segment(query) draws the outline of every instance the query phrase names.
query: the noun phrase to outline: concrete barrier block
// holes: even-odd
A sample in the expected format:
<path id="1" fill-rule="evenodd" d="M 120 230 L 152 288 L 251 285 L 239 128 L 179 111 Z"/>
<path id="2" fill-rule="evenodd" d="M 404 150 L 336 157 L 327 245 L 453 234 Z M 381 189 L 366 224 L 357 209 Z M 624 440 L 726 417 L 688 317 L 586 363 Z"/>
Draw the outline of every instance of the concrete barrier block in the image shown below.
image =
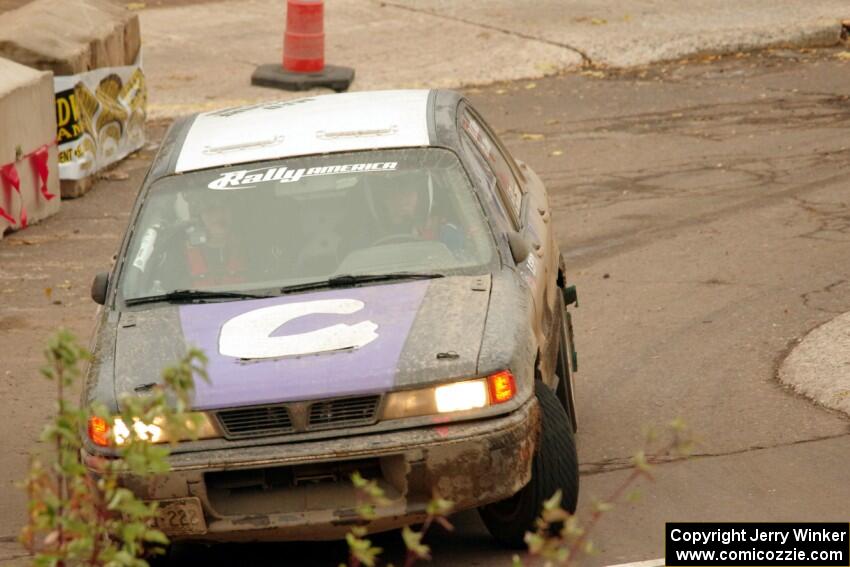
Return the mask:
<path id="1" fill-rule="evenodd" d="M 60 203 L 60 191 L 57 148 L 55 144 L 56 126 L 53 82 L 52 73 L 35 70 L 0 57 L 0 122 L 3 126 L 0 130 L 0 168 L 12 164 L 19 180 L 20 194 L 0 174 L 0 207 L 13 218 L 13 223 L 0 216 L 0 239 L 5 231 L 22 229 L 21 214 L 25 209 L 30 225 L 59 211 Z M 42 192 L 42 183 L 33 154 L 47 145 L 47 192 L 55 196 L 49 200 Z"/>
<path id="2" fill-rule="evenodd" d="M 96 179 L 96 176 L 92 175 L 79 180 L 65 179 L 61 180 L 61 195 L 62 199 L 74 199 L 82 196 L 92 188 Z"/>
<path id="3" fill-rule="evenodd" d="M 15 10 L 0 14 L 0 56 L 37 69 L 52 71 L 55 76 L 78 75 L 98 68 L 130 66 L 136 62 L 141 48 L 141 39 L 138 15 L 108 0 L 35 0 Z M 82 179 L 62 179 L 61 189 L 63 198 L 80 197 L 93 185 L 94 178 L 90 176 Z"/>
<path id="4" fill-rule="evenodd" d="M 53 71 L 55 75 L 73 75 L 97 68 L 132 64 L 138 55 L 141 43 L 138 15 L 106 0 L 35 0 L 17 9 L 0 14 L 0 55 L 34 68 Z"/>
<path id="5" fill-rule="evenodd" d="M 141 49 L 141 33 L 140 22 L 138 16 L 134 14 L 126 23 L 124 30 L 124 58 L 125 64 L 132 64 L 137 58 Z"/>

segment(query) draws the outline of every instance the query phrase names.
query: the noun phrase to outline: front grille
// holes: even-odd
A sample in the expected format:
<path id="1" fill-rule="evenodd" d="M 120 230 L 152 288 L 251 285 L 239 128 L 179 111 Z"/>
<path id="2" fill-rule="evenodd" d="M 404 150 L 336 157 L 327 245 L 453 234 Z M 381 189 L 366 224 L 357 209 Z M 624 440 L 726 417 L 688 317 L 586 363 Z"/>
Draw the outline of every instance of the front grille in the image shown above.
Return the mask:
<path id="1" fill-rule="evenodd" d="M 312 403 L 309 412 L 308 430 L 312 430 L 359 425 L 367 425 L 375 422 L 380 396 L 364 396 L 360 397 L 344 398 Z"/>
<path id="2" fill-rule="evenodd" d="M 240 438 L 273 435 L 289 433 L 293 431 L 292 421 L 288 409 L 284 406 L 264 406 L 218 411 L 217 415 L 227 437 L 232 438 Z"/>
<path id="3" fill-rule="evenodd" d="M 293 402 L 268 406 L 259 406 L 218 411 L 217 416 L 225 436 L 230 439 L 239 439 L 297 433 L 345 427 L 370 425 L 376 422 L 381 396 L 374 395 L 309 402 Z"/>

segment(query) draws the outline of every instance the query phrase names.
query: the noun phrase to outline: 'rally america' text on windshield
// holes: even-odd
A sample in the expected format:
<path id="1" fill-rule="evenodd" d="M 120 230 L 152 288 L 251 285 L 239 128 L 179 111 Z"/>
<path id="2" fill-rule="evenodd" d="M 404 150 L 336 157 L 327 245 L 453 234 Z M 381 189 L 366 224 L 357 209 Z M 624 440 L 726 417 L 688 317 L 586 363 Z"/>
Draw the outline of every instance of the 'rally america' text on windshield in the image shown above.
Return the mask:
<path id="1" fill-rule="evenodd" d="M 292 169 L 285 166 L 233 171 L 222 173 L 220 177 L 208 184 L 209 189 L 223 190 L 249 188 L 254 186 L 254 184 L 274 181 L 284 183 L 295 182 L 304 177 L 360 172 L 375 172 L 396 170 L 399 162 L 375 162 L 371 163 L 364 163 L 337 165 Z"/>

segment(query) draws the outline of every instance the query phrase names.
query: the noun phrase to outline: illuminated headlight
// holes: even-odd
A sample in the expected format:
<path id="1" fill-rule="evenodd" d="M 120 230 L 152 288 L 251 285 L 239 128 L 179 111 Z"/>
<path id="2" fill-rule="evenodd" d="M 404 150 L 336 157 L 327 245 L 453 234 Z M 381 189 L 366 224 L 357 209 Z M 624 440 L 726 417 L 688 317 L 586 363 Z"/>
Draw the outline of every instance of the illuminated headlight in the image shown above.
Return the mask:
<path id="1" fill-rule="evenodd" d="M 473 380 L 440 386 L 435 389 L 434 395 L 437 411 L 440 413 L 446 413 L 481 408 L 486 406 L 488 401 L 487 396 L 487 386 L 485 380 Z"/>
<path id="2" fill-rule="evenodd" d="M 139 439 L 153 443 L 159 443 L 163 441 L 164 434 L 162 428 L 156 424 L 157 420 L 152 423 L 147 424 L 138 419 L 133 419 L 133 429 Z M 113 439 L 118 446 L 125 444 L 130 437 L 131 433 L 127 426 L 121 418 L 115 418 L 113 421 Z"/>
<path id="3" fill-rule="evenodd" d="M 198 439 L 208 439 L 222 436 L 205 413 L 197 412 L 188 415 L 186 423 L 186 431 L 180 433 L 188 433 L 173 439 L 163 426 L 162 420 L 154 419 L 152 423 L 146 423 L 138 419 L 133 419 L 132 430 L 139 439 L 153 443 L 164 443 L 174 441 L 184 441 Z M 88 419 L 88 435 L 92 442 L 99 446 L 105 447 L 112 444 L 120 446 L 126 444 L 131 435 L 130 427 L 119 417 L 114 417 L 111 424 L 103 417 L 93 416 Z"/>
<path id="4" fill-rule="evenodd" d="M 427 388 L 391 393 L 387 395 L 382 419 L 396 419 L 410 417 L 468 411 L 506 402 L 512 399 L 516 393 L 514 377 L 509 371 L 504 370 L 483 378 L 455 382 Z"/>

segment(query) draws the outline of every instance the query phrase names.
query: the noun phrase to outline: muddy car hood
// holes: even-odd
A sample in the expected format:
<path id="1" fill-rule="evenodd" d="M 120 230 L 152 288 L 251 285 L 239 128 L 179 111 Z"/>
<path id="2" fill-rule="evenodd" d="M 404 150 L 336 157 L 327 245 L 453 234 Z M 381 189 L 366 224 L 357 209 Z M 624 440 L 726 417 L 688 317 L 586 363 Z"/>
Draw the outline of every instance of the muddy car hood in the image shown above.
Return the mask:
<path id="1" fill-rule="evenodd" d="M 301 294 L 264 299 L 185 305 L 172 305 L 140 311 L 122 313 L 116 329 L 115 362 L 115 394 L 139 392 L 158 382 L 161 369 L 177 360 L 190 346 L 200 347 L 208 357 L 209 383 L 198 382 L 193 406 L 200 410 L 377 393 L 476 374 L 490 295 L 491 276 L 455 276 L 443 278 Z"/>

